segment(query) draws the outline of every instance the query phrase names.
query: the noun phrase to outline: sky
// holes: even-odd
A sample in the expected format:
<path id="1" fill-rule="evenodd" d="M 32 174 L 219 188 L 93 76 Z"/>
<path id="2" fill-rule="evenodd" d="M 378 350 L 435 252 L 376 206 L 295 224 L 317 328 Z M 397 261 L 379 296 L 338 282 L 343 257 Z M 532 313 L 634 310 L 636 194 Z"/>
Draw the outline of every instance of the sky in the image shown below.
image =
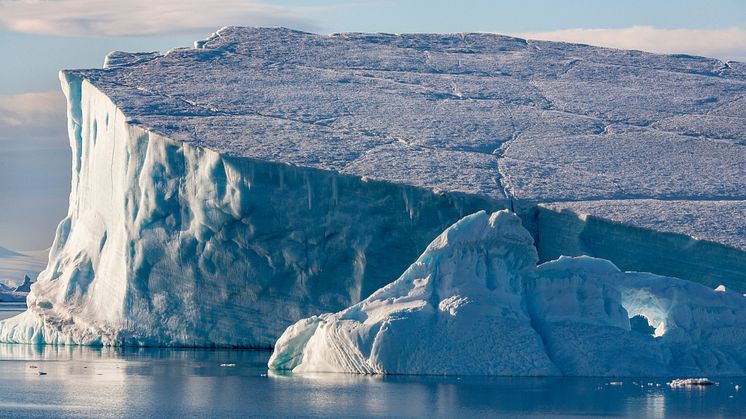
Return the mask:
<path id="1" fill-rule="evenodd" d="M 59 69 L 100 67 L 109 51 L 165 51 L 174 47 L 190 46 L 224 25 L 282 26 L 319 33 L 348 32 L 493 32 L 530 38 L 574 42 L 663 53 L 683 53 L 709 56 L 725 60 L 746 61 L 746 1 L 736 0 L 659 0 L 591 1 L 587 0 L 457 1 L 431 0 L 290 1 L 206 0 L 138 0 L 116 1 L 84 0 L 0 0 L 0 45 L 3 57 L 0 61 L 0 225 L 0 246 L 18 250 L 48 249 L 52 242 L 56 225 L 66 215 L 70 176 L 70 157 L 67 134 L 64 98 L 61 93 L 57 74 Z"/>

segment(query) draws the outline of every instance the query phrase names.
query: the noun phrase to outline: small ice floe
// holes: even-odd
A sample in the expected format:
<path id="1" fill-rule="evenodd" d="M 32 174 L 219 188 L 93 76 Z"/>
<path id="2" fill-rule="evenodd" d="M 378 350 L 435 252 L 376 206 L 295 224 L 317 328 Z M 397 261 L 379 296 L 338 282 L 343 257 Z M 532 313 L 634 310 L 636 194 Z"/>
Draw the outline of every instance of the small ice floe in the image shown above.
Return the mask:
<path id="1" fill-rule="evenodd" d="M 219 367 L 236 367 L 236 364 L 234 363 L 224 363 L 219 365 L 221 366 Z"/>
<path id="2" fill-rule="evenodd" d="M 735 391 L 739 391 L 740 389 L 740 385 L 736 384 L 734 387 Z"/>
<path id="3" fill-rule="evenodd" d="M 712 381 L 707 378 L 690 378 L 686 379 L 676 379 L 672 381 L 667 383 L 671 388 L 691 387 L 702 386 L 708 386 L 716 384 L 716 383 Z"/>
<path id="4" fill-rule="evenodd" d="M 619 386 L 623 385 L 623 382 L 621 381 L 611 381 L 613 382 L 609 382 L 608 385 L 615 386 Z"/>

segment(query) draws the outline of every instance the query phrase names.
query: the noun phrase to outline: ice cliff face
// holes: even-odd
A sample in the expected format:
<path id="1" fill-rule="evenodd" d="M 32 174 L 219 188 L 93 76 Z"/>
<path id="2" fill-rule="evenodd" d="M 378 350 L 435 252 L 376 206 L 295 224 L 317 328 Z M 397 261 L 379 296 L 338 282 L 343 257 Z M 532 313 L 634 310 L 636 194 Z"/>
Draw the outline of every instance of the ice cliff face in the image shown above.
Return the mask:
<path id="1" fill-rule="evenodd" d="M 69 216 L 59 225 L 49 267 L 41 275 L 28 300 L 29 312 L 0 324 L 0 336 L 4 341 L 73 344 L 110 344 L 269 347 L 288 324 L 304 316 L 345 307 L 370 294 L 410 263 L 429 240 L 463 212 L 498 204 L 475 197 L 456 197 L 404 186 L 388 185 L 322 171 L 223 156 L 213 151 L 171 140 L 131 124 L 110 99 L 87 81 L 66 76 L 62 79 L 70 102 L 70 135 L 74 158 L 74 173 Z"/>
<path id="2" fill-rule="evenodd" d="M 176 49 L 165 53 L 111 53 L 103 69 L 64 71 L 61 78 L 68 101 L 69 133 L 74 169 L 68 216 L 60 224 L 47 268 L 33 287 L 26 315 L 0 323 L 1 341 L 100 344 L 270 346 L 289 323 L 322 312 L 335 312 L 356 303 L 400 274 L 440 232 L 467 213 L 511 207 L 519 212 L 535 239 L 541 261 L 579 253 L 608 258 L 623 268 L 656 272 L 746 291 L 746 258 L 742 217 L 746 202 L 746 156 L 739 120 L 745 116 L 746 68 L 741 64 L 694 57 L 656 55 L 481 34 L 428 35 L 343 34 L 323 36 L 283 29 L 225 28 L 193 48 Z M 651 220 L 620 209 L 622 204 L 636 207 L 639 214 L 663 208 L 678 216 Z M 686 269 L 675 269 L 683 261 L 691 261 Z"/>
<path id="3" fill-rule="evenodd" d="M 278 341 L 268 365 L 272 369 L 299 372 L 327 372 L 395 374 L 631 376 L 706 375 L 743 375 L 746 371 L 746 296 L 721 288 L 714 290 L 693 282 L 650 274 L 620 271 L 609 261 L 587 257 L 563 258 L 536 266 L 537 255 L 530 236 L 516 216 L 502 210 L 489 216 L 484 211 L 464 218 L 436 238 L 414 264 L 398 279 L 352 307 L 335 314 L 323 314 L 300 321 L 288 328 Z M 632 327 L 631 318 L 644 322 L 645 328 Z"/>

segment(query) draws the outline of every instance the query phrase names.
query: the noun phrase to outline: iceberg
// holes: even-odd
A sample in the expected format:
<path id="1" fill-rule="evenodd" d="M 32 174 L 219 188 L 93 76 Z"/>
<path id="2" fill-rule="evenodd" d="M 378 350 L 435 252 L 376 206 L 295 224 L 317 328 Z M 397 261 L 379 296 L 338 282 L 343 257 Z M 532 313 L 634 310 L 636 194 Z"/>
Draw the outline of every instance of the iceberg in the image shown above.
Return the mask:
<path id="1" fill-rule="evenodd" d="M 646 273 L 622 272 L 609 261 L 588 257 L 565 257 L 536 266 L 538 257 L 530 236 L 517 216 L 505 210 L 489 215 L 484 211 L 462 218 L 433 241 L 424 252 L 398 279 L 359 303 L 337 313 L 317 315 L 291 325 L 277 341 L 268 368 L 298 372 L 326 372 L 372 374 L 427 374 L 537 376 L 552 375 L 581 376 L 659 376 L 692 375 L 739 376 L 746 372 L 746 297 L 721 287 L 713 290 L 698 283 Z M 647 322 L 653 332 L 632 327 L 630 319 L 638 317 Z"/>
<path id="2" fill-rule="evenodd" d="M 394 374 L 427 374 L 516 375 L 537 376 L 556 375 L 558 371 L 545 352 L 539 335 L 532 327 L 523 299 L 523 281 L 535 268 L 537 257 L 530 234 L 522 228 L 519 217 L 504 211 L 489 215 L 483 211 L 466 217 L 447 229 L 430 244 L 422 255 L 397 280 L 377 291 L 361 302 L 336 314 L 325 314 L 300 321 L 289 328 L 279 339 L 269 363 L 271 369 L 305 372 L 332 372 Z"/>
<path id="3" fill-rule="evenodd" d="M 668 56 L 482 34 L 312 34 L 281 28 L 226 27 L 191 48 L 177 48 L 165 53 L 110 53 L 101 69 L 64 70 L 59 76 L 67 99 L 68 130 L 73 169 L 68 214 L 59 224 L 47 267 L 31 287 L 28 312 L 0 323 L 1 342 L 104 345 L 271 347 L 290 323 L 322 313 L 336 313 L 365 299 L 403 272 L 438 234 L 468 214 L 509 208 L 518 213 L 534 240 L 540 262 L 584 254 L 609 260 L 624 270 L 646 271 L 746 292 L 746 250 L 740 214 L 746 209 L 746 157 L 737 120 L 745 117 L 746 66 L 702 57 Z M 661 209 L 678 216 L 656 219 L 624 215 Z M 528 305 L 515 312 L 517 322 L 526 315 Z M 636 211 L 623 211 L 620 202 Z"/>

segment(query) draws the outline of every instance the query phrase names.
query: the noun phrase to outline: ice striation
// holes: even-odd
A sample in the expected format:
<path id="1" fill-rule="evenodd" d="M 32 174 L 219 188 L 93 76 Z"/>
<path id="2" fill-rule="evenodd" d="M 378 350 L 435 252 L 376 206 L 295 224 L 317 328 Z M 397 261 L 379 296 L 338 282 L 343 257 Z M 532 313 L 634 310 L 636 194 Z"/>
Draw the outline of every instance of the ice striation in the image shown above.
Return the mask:
<path id="1" fill-rule="evenodd" d="M 609 261 L 586 256 L 561 258 L 536 266 L 538 257 L 529 234 L 515 215 L 504 210 L 490 215 L 483 211 L 463 218 L 440 235 L 400 277 L 361 302 L 338 313 L 314 316 L 291 325 L 278 340 L 268 366 L 272 369 L 299 372 L 334 372 L 371 374 L 536 375 L 603 376 L 742 375 L 746 373 L 746 297 L 721 287 L 714 290 L 690 281 L 644 273 L 622 272 Z M 643 320 L 645 328 L 637 326 L 635 319 Z"/>
<path id="2" fill-rule="evenodd" d="M 584 254 L 608 259 L 624 270 L 648 271 L 746 292 L 746 258 L 742 214 L 746 204 L 746 157 L 741 120 L 746 116 L 746 66 L 691 56 L 668 56 L 481 34 L 349 34 L 317 35 L 280 28 L 227 27 L 192 48 L 178 48 L 165 53 L 110 53 L 102 69 L 71 70 L 60 73 L 66 97 L 73 172 L 68 216 L 59 224 L 47 267 L 28 296 L 29 312 L 0 323 L 0 341 L 72 344 L 270 347 L 290 323 L 325 312 L 335 312 L 356 304 L 403 272 L 439 233 L 467 214 L 510 208 L 518 212 L 535 241 L 540 261 Z M 673 216 L 644 216 L 662 209 Z"/>

